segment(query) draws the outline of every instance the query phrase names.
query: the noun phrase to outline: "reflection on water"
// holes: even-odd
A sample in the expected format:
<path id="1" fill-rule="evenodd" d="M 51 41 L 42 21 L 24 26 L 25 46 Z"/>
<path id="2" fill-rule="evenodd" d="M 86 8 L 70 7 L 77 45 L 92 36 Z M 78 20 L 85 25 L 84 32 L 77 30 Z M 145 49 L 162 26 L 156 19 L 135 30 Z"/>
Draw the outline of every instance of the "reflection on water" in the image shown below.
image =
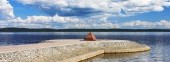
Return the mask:
<path id="1" fill-rule="evenodd" d="M 148 62 L 148 57 L 145 57 L 149 55 L 149 52 L 141 52 L 139 53 L 128 53 L 114 54 L 102 54 L 98 56 L 91 58 L 80 62 L 114 62 L 112 61 L 117 62 Z"/>
<path id="2" fill-rule="evenodd" d="M 133 53 L 117 54 L 105 54 L 97 56 L 93 58 L 88 59 L 81 62 L 169 62 L 170 60 L 170 35 L 136 35 L 138 36 L 134 35 L 133 36 L 129 35 L 123 35 L 125 36 L 118 35 L 117 37 L 111 36 L 115 38 L 113 39 L 123 39 L 132 40 L 137 42 L 146 44 L 150 46 L 151 46 L 151 50 L 148 52 L 143 52 Z"/>

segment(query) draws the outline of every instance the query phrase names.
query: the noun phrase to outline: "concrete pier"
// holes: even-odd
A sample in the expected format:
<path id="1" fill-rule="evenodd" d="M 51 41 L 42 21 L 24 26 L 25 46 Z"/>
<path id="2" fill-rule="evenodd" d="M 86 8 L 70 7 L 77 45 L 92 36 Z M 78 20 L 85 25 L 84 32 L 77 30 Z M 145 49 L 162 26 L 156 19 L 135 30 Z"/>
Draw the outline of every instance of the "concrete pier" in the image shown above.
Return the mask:
<path id="1" fill-rule="evenodd" d="M 126 40 L 98 40 L 94 42 L 87 42 L 80 39 L 66 39 L 68 40 L 62 39 L 64 40 L 49 40 L 42 42 L 44 43 L 32 44 L 24 45 L 6 46 L 0 46 L 0 62 L 69 62 L 76 62 L 87 59 L 88 58 L 94 57 L 94 56 L 106 53 L 123 53 L 134 52 L 145 51 L 150 50 L 150 47 L 146 45 L 137 43 L 132 41 Z"/>

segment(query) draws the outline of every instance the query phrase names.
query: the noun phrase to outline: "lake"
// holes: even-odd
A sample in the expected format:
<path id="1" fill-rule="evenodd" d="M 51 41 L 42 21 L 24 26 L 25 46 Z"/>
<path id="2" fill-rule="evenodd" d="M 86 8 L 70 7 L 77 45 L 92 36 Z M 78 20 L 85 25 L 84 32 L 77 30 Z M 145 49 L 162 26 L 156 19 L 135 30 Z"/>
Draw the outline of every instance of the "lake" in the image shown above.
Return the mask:
<path id="1" fill-rule="evenodd" d="M 170 60 L 170 33 L 143 33 L 137 32 L 139 33 L 133 32 L 135 33 L 95 33 L 98 40 L 99 39 L 103 39 L 120 40 L 132 40 L 136 42 L 146 44 L 150 46 L 151 46 L 151 50 L 146 52 L 131 53 L 115 54 L 105 54 L 99 55 L 95 57 L 82 61 L 83 62 L 169 62 Z M 33 32 L 35 33 L 0 33 L 0 46 L 16 45 L 25 44 L 31 44 L 43 42 L 44 40 L 59 39 L 83 39 L 85 37 L 86 33 L 87 32 L 71 33 L 60 32 L 58 33 L 39 33 Z"/>

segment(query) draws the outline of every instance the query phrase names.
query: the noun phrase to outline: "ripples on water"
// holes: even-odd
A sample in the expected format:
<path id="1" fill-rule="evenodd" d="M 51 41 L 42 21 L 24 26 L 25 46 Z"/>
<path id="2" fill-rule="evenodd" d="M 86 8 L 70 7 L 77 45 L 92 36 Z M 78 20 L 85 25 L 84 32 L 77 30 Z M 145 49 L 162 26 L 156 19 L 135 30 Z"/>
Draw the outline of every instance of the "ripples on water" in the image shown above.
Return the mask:
<path id="1" fill-rule="evenodd" d="M 124 34 L 119 35 L 115 34 L 107 34 L 97 35 L 96 37 L 99 39 L 106 39 L 123 40 L 131 40 L 151 46 L 151 51 L 145 52 L 132 53 L 114 54 L 104 54 L 85 60 L 81 62 L 170 62 L 170 34 L 168 33 L 168 34 L 164 35 L 166 34 L 160 35 L 162 34 L 156 35 L 150 35 L 152 34 L 146 35 L 148 34 L 140 35 L 141 34 L 136 35 L 132 34 L 128 35 Z M 47 34 L 49 33 L 43 34 L 37 34 L 33 33 L 29 34 L 21 33 L 23 34 L 7 34 L 5 33 L 1 34 L 0 32 L 0 45 L 2 46 L 7 45 L 11 45 L 28 44 L 37 43 L 41 42 L 45 40 L 56 39 L 83 39 L 85 35 L 85 33 L 83 34 L 76 33 L 70 34 L 59 33 L 57 34 Z"/>
<path id="2" fill-rule="evenodd" d="M 116 39 L 131 40 L 141 43 L 146 44 L 150 46 L 151 46 L 151 50 L 146 52 L 131 53 L 115 54 L 104 54 L 94 57 L 93 58 L 82 61 L 83 62 L 170 62 L 170 35 L 110 35 L 109 37 L 113 38 L 111 39 Z"/>

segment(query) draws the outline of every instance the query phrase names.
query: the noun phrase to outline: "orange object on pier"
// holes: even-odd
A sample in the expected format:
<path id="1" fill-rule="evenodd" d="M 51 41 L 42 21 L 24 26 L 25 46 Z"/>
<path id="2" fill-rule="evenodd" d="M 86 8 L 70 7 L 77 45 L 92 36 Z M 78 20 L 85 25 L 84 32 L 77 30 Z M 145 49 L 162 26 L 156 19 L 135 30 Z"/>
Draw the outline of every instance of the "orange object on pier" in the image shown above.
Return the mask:
<path id="1" fill-rule="evenodd" d="M 91 32 L 89 33 L 88 34 L 84 39 L 86 41 L 96 41 L 96 39 L 95 34 L 94 36 L 92 32 Z"/>

